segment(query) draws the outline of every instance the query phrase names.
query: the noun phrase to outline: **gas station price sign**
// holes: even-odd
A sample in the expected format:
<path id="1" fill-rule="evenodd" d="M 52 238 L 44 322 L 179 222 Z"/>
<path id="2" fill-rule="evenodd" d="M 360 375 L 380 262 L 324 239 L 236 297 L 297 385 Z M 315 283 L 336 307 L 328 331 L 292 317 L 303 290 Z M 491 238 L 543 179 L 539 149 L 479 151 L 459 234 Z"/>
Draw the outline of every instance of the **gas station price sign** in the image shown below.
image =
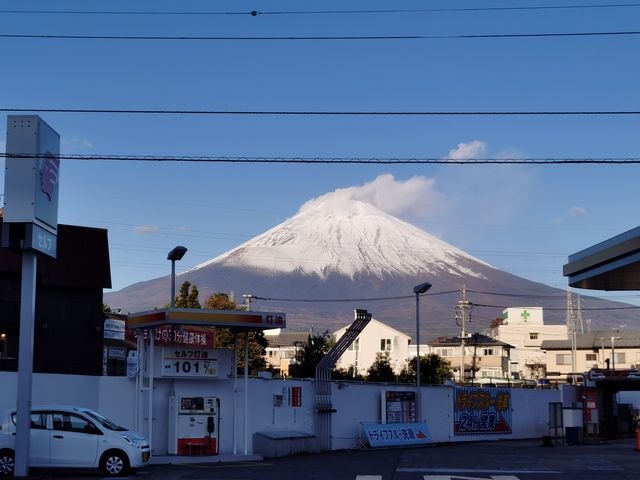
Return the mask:
<path id="1" fill-rule="evenodd" d="M 218 359 L 216 358 L 214 350 L 200 349 L 188 349 L 177 347 L 164 347 L 162 353 L 162 371 L 161 375 L 164 377 L 189 377 L 212 378 L 218 377 Z"/>

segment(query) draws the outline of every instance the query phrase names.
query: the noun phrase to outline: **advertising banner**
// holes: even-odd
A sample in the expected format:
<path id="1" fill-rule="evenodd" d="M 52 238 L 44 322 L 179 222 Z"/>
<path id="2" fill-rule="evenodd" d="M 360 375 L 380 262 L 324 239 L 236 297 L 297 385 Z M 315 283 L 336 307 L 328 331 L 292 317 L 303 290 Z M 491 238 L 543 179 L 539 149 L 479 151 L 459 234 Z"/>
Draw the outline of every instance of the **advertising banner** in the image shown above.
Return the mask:
<path id="1" fill-rule="evenodd" d="M 423 444 L 430 443 L 431 441 L 426 423 L 404 423 L 388 424 L 362 423 L 362 430 L 368 444 L 372 447 L 382 447 Z"/>
<path id="2" fill-rule="evenodd" d="M 506 389 L 492 388 L 461 387 L 455 389 L 454 404 L 454 435 L 500 434 L 512 433 L 511 422 L 511 404 L 510 391 Z"/>

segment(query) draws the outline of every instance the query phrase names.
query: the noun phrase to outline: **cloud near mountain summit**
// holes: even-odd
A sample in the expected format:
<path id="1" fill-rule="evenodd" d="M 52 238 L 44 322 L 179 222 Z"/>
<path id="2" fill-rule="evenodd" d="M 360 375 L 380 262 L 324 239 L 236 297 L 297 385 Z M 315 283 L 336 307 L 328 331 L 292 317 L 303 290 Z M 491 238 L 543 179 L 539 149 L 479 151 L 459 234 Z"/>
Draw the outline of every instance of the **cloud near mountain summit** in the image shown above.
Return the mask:
<path id="1" fill-rule="evenodd" d="M 361 185 L 338 189 L 315 198 L 304 203 L 300 208 L 300 212 L 314 207 L 320 204 L 334 203 L 341 204 L 352 201 L 361 201 L 372 205 L 382 211 L 391 215 L 404 218 L 421 219 L 443 211 L 446 203 L 444 195 L 438 190 L 434 179 L 421 176 L 414 176 L 404 181 L 398 180 L 391 174 L 382 174 L 372 181 Z"/>

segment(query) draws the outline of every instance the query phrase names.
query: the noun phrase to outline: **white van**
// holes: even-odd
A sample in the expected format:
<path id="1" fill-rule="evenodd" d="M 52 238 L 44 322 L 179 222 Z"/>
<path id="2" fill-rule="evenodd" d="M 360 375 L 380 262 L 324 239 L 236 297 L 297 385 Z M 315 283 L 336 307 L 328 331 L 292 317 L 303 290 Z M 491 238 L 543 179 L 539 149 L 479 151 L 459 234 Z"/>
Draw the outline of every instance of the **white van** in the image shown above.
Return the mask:
<path id="1" fill-rule="evenodd" d="M 94 411 L 87 408 L 57 405 L 31 407 L 30 459 L 28 464 L 32 467 L 65 468 L 101 468 L 107 476 L 118 476 L 149 464 L 151 455 L 148 441 L 144 436 L 121 427 Z M 0 419 L 0 477 L 13 475 L 15 464 L 15 448 L 16 414 L 15 409 L 4 413 Z"/>

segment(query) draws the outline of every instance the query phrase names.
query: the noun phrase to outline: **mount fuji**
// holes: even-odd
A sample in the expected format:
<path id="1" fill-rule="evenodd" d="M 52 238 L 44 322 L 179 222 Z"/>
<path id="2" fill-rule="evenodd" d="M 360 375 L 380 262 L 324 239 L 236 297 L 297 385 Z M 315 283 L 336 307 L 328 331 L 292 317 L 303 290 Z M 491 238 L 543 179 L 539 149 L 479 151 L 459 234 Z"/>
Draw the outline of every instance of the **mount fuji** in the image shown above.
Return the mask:
<path id="1" fill-rule="evenodd" d="M 463 284 L 468 290 L 468 300 L 473 303 L 468 331 L 481 331 L 508 306 L 545 306 L 545 323 L 565 323 L 566 292 L 501 271 L 426 232 L 363 201 L 320 197 L 305 203 L 293 217 L 231 250 L 178 275 L 176 280 L 177 286 L 186 281 L 198 286 L 202 301 L 213 293 L 222 292 L 253 295 L 256 299 L 252 307 L 256 310 L 287 312 L 287 326 L 296 330 L 333 331 L 352 321 L 354 308 L 366 308 L 378 319 L 410 335 L 415 331 L 415 299 L 412 286 L 428 281 L 434 286 L 421 300 L 421 333 L 431 337 L 458 331 L 455 321 L 455 310 Z M 170 279 L 166 276 L 130 285 L 120 291 L 105 293 L 105 303 L 126 311 L 137 311 L 162 306 L 165 302 Z M 603 327 L 630 321 L 627 315 L 616 310 L 589 316 L 595 326 Z M 582 308 L 611 308 L 622 304 L 583 296 Z"/>

